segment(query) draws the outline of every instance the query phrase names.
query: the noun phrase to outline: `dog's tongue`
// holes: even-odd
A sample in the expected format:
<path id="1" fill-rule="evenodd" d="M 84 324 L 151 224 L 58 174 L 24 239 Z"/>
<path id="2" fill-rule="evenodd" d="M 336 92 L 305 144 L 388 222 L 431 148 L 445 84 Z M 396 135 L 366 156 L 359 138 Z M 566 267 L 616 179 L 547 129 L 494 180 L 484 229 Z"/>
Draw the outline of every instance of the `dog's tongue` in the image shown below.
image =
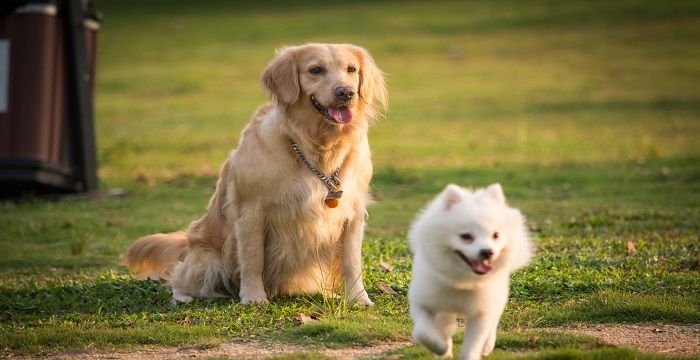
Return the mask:
<path id="1" fill-rule="evenodd" d="M 470 262 L 473 271 L 478 274 L 481 275 L 485 274 L 491 270 L 492 268 L 491 262 L 487 260 L 482 260 L 484 261 L 474 261 Z"/>
<path id="2" fill-rule="evenodd" d="M 337 122 L 342 124 L 346 124 L 350 122 L 352 119 L 352 114 L 350 110 L 345 108 L 339 109 L 328 108 L 328 114 Z"/>

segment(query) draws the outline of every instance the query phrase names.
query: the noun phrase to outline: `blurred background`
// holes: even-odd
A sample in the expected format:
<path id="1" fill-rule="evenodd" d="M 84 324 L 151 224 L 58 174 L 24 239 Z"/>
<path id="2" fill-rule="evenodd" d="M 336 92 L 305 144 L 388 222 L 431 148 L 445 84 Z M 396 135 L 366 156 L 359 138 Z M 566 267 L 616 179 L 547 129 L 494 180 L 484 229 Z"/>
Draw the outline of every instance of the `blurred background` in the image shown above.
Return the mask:
<path id="1" fill-rule="evenodd" d="M 449 180 L 472 186 L 495 180 L 509 182 L 505 175 L 545 182 L 566 175 L 574 177 L 548 189 L 538 189 L 540 199 L 552 195 L 567 196 L 567 186 L 581 187 L 586 200 L 610 201 L 601 188 L 647 170 L 664 178 L 680 175 L 679 168 L 686 169 L 696 197 L 700 131 L 700 4 L 693 1 L 451 1 L 265 2 L 253 4 L 228 1 L 99 1 L 94 3 L 106 15 L 100 37 L 96 113 L 101 181 L 106 185 L 129 188 L 135 180 L 153 185 L 190 175 L 215 177 L 228 152 L 237 144 L 239 133 L 256 107 L 268 99 L 260 87 L 259 75 L 278 47 L 311 42 L 354 43 L 369 49 L 388 79 L 391 108 L 369 133 L 378 181 L 419 182 L 418 176 L 440 185 Z M 668 201 L 686 201 L 688 188 L 665 187 Z M 616 189 L 636 193 L 630 201 L 644 196 L 650 188 Z M 470 170 L 485 172 L 480 177 L 461 180 Z M 580 181 L 598 183 L 589 190 Z M 517 186 L 510 193 L 528 191 Z"/>

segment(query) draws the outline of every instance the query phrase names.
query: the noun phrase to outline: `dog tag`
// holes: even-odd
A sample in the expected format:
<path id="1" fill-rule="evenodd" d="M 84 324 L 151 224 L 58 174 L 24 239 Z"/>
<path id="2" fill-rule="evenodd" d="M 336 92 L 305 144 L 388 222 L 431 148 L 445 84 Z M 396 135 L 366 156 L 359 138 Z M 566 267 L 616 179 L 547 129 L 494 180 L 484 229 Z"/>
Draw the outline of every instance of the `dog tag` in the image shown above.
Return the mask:
<path id="1" fill-rule="evenodd" d="M 330 208 L 334 208 L 338 206 L 340 198 L 342 197 L 343 191 L 330 191 L 324 200 L 325 204 Z"/>

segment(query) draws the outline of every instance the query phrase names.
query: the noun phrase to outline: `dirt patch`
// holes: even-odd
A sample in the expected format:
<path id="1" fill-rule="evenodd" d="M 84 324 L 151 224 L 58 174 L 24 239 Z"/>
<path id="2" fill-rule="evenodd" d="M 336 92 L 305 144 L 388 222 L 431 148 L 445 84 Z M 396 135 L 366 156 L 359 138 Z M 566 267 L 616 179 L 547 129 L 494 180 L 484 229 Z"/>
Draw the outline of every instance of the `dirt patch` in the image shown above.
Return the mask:
<path id="1" fill-rule="evenodd" d="M 86 352 L 78 351 L 55 354 L 47 358 L 52 359 L 74 359 L 78 358 L 86 360 L 91 359 L 125 359 L 134 360 L 157 359 L 190 359 L 202 357 L 218 357 L 222 356 L 239 359 L 260 359 L 278 355 L 287 355 L 297 353 L 317 352 L 336 359 L 354 359 L 362 357 L 376 357 L 387 351 L 409 345 L 411 342 L 396 342 L 366 347 L 329 349 L 316 349 L 283 343 L 276 343 L 251 341 L 243 343 L 237 342 L 225 343 L 214 348 L 204 349 L 195 347 L 185 348 L 157 348 L 123 352 Z"/>
<path id="2" fill-rule="evenodd" d="M 556 328 L 550 330 L 562 331 L 593 336 L 613 345 L 636 349 L 644 352 L 683 355 L 700 355 L 700 324 L 687 324 L 681 325 L 675 324 L 643 325 L 605 325 L 590 325 L 562 328 Z"/>

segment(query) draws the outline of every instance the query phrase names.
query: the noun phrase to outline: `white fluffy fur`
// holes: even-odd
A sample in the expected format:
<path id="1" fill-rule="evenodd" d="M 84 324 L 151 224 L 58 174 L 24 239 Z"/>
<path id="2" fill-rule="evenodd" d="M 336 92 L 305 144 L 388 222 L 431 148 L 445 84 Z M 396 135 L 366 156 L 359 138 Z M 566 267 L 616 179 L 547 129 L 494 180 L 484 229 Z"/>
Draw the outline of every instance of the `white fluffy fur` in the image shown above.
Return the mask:
<path id="1" fill-rule="evenodd" d="M 451 184 L 428 205 L 415 221 L 409 232 L 410 245 L 414 254 L 411 283 L 408 294 L 410 305 L 410 313 L 414 323 L 413 338 L 437 355 L 443 357 L 452 357 L 452 336 L 455 330 L 457 316 L 463 316 L 467 322 L 460 359 L 474 360 L 491 353 L 495 345 L 497 325 L 508 299 L 510 274 L 529 263 L 532 255 L 532 247 L 523 217 L 519 211 L 506 205 L 505 197 L 499 184 L 494 184 L 474 192 Z M 470 261 L 478 261 L 480 252 L 484 249 L 492 250 L 491 270 L 481 276 L 455 251 L 459 251 Z M 460 234 L 471 234 L 473 240 L 465 240 Z M 494 240 L 494 232 L 499 234 Z"/>

